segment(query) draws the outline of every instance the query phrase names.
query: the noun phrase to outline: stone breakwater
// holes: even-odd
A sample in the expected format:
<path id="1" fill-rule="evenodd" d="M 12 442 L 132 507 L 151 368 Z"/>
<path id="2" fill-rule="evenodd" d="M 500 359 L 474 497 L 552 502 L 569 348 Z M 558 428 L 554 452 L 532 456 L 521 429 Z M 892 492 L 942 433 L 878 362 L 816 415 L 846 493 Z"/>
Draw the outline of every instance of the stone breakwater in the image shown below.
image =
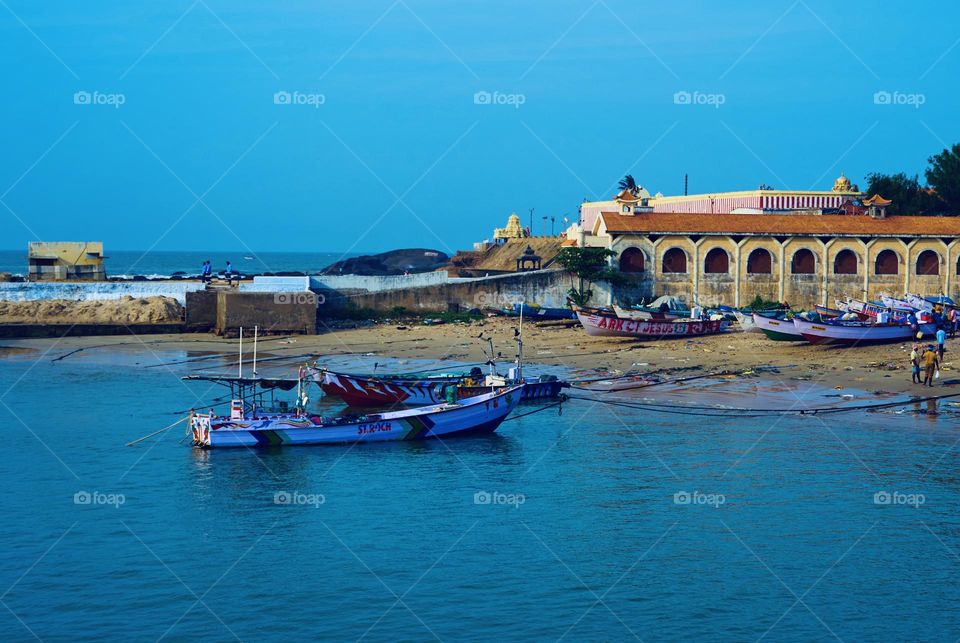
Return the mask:
<path id="1" fill-rule="evenodd" d="M 173 298 L 160 296 L 143 298 L 137 298 L 127 295 L 115 300 L 90 300 L 82 301 L 59 299 L 12 302 L 0 300 L 0 324 L 119 324 L 123 325 L 177 323 L 182 321 L 184 310 L 182 305 Z"/>

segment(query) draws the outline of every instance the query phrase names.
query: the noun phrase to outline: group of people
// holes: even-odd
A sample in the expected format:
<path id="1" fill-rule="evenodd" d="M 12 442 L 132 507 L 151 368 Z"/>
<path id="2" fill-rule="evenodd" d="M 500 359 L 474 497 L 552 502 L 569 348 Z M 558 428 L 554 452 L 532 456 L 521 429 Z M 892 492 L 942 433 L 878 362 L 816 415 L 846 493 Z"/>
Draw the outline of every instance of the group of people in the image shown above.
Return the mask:
<path id="1" fill-rule="evenodd" d="M 210 260 L 205 260 L 202 265 L 200 274 L 202 283 L 208 283 L 212 280 L 213 272 L 212 265 Z M 240 275 L 233 270 L 231 262 L 228 260 L 226 263 L 226 267 L 223 273 L 223 277 L 228 281 L 228 285 L 232 285 L 235 279 L 239 285 Z"/>
<path id="2" fill-rule="evenodd" d="M 934 346 L 930 344 L 923 349 L 920 344 L 914 344 L 910 356 L 912 368 L 912 382 L 927 386 L 932 387 L 934 379 L 938 378 L 940 365 L 942 361 L 943 349 L 943 343 L 939 343 L 939 334 L 944 332 L 942 329 L 938 331 L 938 337 L 939 349 L 935 350 Z M 921 381 L 921 369 L 923 373 L 923 378 Z"/>
<path id="3" fill-rule="evenodd" d="M 947 325 L 940 325 L 936 333 L 936 349 L 933 344 L 928 344 L 925 348 L 914 342 L 910 356 L 912 369 L 912 382 L 932 387 L 935 379 L 939 378 L 939 371 L 944 358 L 945 344 L 947 337 Z M 923 378 L 921 382 L 921 369 L 923 373 Z"/>
<path id="4" fill-rule="evenodd" d="M 951 338 L 955 337 L 960 323 L 960 316 L 955 308 L 951 307 L 944 311 L 942 306 L 936 305 L 933 311 L 926 311 L 910 312 L 907 316 L 905 323 L 909 324 L 914 333 L 918 332 L 920 324 L 934 324 L 938 330 L 942 330 Z M 892 310 L 885 315 L 888 323 L 891 319 Z M 883 311 L 878 316 L 878 323 L 885 323 L 881 320 L 884 315 Z"/>

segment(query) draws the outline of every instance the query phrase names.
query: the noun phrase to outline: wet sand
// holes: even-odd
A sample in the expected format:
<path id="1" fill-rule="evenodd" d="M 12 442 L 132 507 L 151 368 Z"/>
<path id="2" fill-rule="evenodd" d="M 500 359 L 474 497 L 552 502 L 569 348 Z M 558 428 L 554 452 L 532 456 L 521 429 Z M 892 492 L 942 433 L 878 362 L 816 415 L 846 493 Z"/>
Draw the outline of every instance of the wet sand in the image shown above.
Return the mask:
<path id="1" fill-rule="evenodd" d="M 562 323 L 524 324 L 525 362 L 575 378 L 621 375 L 625 373 L 656 374 L 670 379 L 725 371 L 780 382 L 805 382 L 835 389 L 856 389 L 875 394 L 896 393 L 923 395 L 960 392 L 960 378 L 954 373 L 950 349 L 956 340 L 948 340 L 945 364 L 935 387 L 927 389 L 911 383 L 908 344 L 892 344 L 843 348 L 769 341 L 762 335 L 734 331 L 702 338 L 653 341 L 589 337 L 580 328 Z M 324 356 L 365 355 L 402 364 L 432 362 L 437 366 L 482 363 L 487 343 L 477 336 L 492 337 L 502 371 L 515 356 L 514 330 L 517 319 L 493 317 L 478 322 L 437 325 L 380 324 L 348 329 L 332 329 L 315 336 L 262 337 L 257 345 L 261 363 L 287 364 L 316 357 L 322 365 Z M 23 359 L 75 359 L 93 356 L 146 366 L 190 362 L 200 369 L 219 356 L 235 362 L 238 341 L 205 334 L 162 335 L 5 340 L 0 345 L 0 358 Z M 252 357 L 252 343 L 248 337 L 244 344 L 245 360 Z"/>

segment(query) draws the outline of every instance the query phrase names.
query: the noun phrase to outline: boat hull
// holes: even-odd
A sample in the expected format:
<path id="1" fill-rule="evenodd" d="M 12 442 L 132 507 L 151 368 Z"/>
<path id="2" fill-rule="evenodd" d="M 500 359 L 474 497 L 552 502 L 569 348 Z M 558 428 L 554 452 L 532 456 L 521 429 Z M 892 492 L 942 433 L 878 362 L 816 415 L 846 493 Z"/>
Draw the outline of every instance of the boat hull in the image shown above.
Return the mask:
<path id="1" fill-rule="evenodd" d="M 212 419 L 206 416 L 195 416 L 191 422 L 194 433 L 194 445 L 203 448 L 260 447 L 308 445 L 353 444 L 363 442 L 407 441 L 450 437 L 494 432 L 516 406 L 520 398 L 519 386 L 504 391 L 477 396 L 456 404 L 442 404 L 423 408 L 362 417 L 357 420 L 323 424 L 318 416 L 275 415 L 256 419 L 232 420 L 228 418 Z"/>
<path id="2" fill-rule="evenodd" d="M 487 385 L 463 386 L 464 376 L 441 377 L 418 380 L 364 377 L 326 371 L 316 379 L 325 394 L 341 398 L 348 405 L 358 407 L 378 407 L 402 405 L 409 406 L 420 406 L 440 403 L 446 401 L 445 388 L 450 385 L 457 385 L 457 399 L 464 399 L 491 392 L 491 387 Z M 520 394 L 521 401 L 556 398 L 567 384 L 559 380 L 547 381 L 526 381 Z M 508 382 L 503 386 L 495 387 L 498 392 L 514 384 Z"/>
<path id="3" fill-rule="evenodd" d="M 720 320 L 710 321 L 647 321 L 624 319 L 613 316 L 586 313 L 578 310 L 577 316 L 589 336 L 605 336 L 630 337 L 648 339 L 659 339 L 707 335 L 723 332 L 730 322 Z"/>
<path id="4" fill-rule="evenodd" d="M 795 342 L 804 341 L 804 339 L 796 329 L 791 320 L 775 319 L 763 316 L 757 313 L 753 313 L 753 320 L 756 325 L 768 339 L 775 341 L 790 341 Z"/>
<path id="5" fill-rule="evenodd" d="M 435 404 L 443 401 L 443 390 L 445 386 L 458 383 L 463 378 L 459 376 L 423 379 L 398 379 L 365 377 L 325 371 L 317 382 L 326 395 L 338 397 L 351 406 L 387 406 L 399 404 L 412 405 L 420 405 Z"/>
<path id="6" fill-rule="evenodd" d="M 907 342 L 916 339 L 914 332 L 909 325 L 895 324 L 887 324 L 881 325 L 857 322 L 817 323 L 795 318 L 794 325 L 803 338 L 812 344 L 853 345 L 895 342 Z M 931 324 L 921 324 L 919 329 L 925 336 L 935 332 L 935 327 Z"/>

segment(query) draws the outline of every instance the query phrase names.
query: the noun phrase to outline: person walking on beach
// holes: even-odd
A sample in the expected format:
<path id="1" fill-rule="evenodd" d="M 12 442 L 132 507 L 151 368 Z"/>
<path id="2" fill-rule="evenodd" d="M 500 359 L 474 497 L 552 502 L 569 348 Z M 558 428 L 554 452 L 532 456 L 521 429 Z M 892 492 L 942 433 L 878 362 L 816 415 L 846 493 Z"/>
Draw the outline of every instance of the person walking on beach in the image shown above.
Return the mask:
<path id="1" fill-rule="evenodd" d="M 212 270 L 212 265 L 210 260 L 206 260 L 202 265 L 201 274 L 201 280 L 203 283 L 207 283 L 211 280 Z"/>
<path id="2" fill-rule="evenodd" d="M 946 332 L 941 325 L 936 332 L 937 349 L 939 360 L 941 363 L 944 357 L 946 336 Z"/>
<path id="3" fill-rule="evenodd" d="M 924 368 L 924 376 L 923 385 L 932 387 L 936 372 L 939 366 L 939 361 L 937 353 L 934 349 L 933 345 L 928 345 L 926 349 L 921 356 L 921 361 Z"/>
<path id="4" fill-rule="evenodd" d="M 920 345 L 915 343 L 910 354 L 910 359 L 912 374 L 912 383 L 921 383 L 920 374 Z"/>
<path id="5" fill-rule="evenodd" d="M 228 282 L 228 286 L 232 286 L 232 282 L 234 274 L 231 262 L 228 260 L 226 263 L 226 268 L 224 272 L 224 275 Z"/>

